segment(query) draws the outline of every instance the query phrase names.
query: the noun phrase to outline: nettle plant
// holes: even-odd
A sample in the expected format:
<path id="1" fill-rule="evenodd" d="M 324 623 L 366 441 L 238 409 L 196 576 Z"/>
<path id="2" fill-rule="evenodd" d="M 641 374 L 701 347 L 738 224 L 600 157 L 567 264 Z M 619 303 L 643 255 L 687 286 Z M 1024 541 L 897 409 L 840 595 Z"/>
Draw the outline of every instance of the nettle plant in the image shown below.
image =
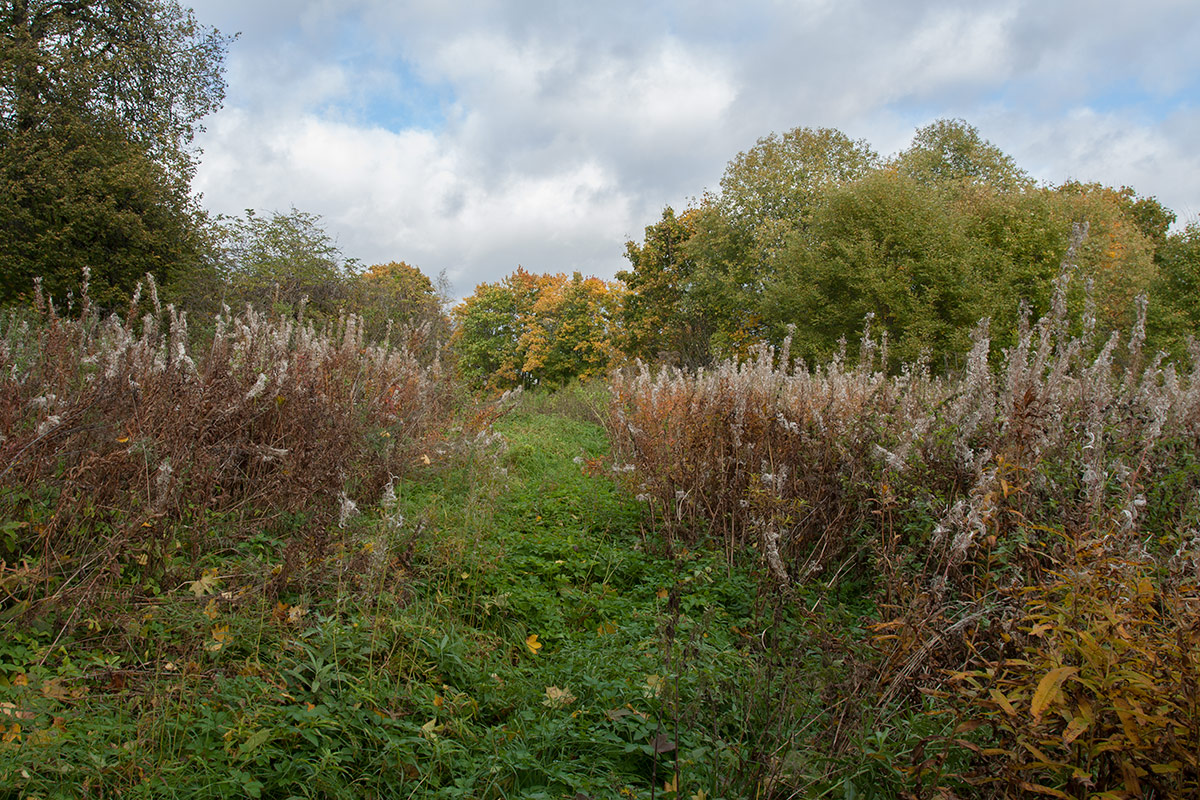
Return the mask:
<path id="1" fill-rule="evenodd" d="M 275 580 L 282 583 L 322 564 L 331 526 L 358 506 L 375 503 L 447 433 L 457 394 L 439 360 L 422 361 L 412 349 L 365 342 L 360 318 L 348 314 L 320 328 L 298 315 L 269 317 L 252 309 L 217 314 L 210 337 L 192 337 L 184 313 L 161 305 L 152 279 L 135 296 L 125 316 L 100 316 L 85 291 L 75 312 L 60 315 L 40 291 L 31 313 L 12 312 L 0 322 L 0 464 L 4 464 L 0 504 L 6 521 L 0 556 L 10 564 L 25 564 L 22 581 L 4 602 L 16 609 L 50 601 L 95 597 L 121 583 L 155 593 L 172 581 L 193 578 L 198 559 L 246 538 L 273 530 L 277 547 Z"/>

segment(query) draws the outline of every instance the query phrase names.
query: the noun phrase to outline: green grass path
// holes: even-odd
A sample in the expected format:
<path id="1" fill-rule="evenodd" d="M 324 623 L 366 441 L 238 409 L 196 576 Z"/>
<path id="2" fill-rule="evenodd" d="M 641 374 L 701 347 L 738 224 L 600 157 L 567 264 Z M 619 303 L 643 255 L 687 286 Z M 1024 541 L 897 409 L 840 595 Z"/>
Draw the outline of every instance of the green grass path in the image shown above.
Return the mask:
<path id="1" fill-rule="evenodd" d="M 601 427 L 555 414 L 518 410 L 496 425 L 507 445 L 491 469 L 461 457 L 432 454 L 426 471 L 398 487 L 404 525 L 387 528 L 380 510 L 368 510 L 343 532 L 342 557 L 325 584 L 293 587 L 278 597 L 266 595 L 270 542 L 244 546 L 213 566 L 218 582 L 175 591 L 149 607 L 126 608 L 96 625 L 98 633 L 54 643 L 34 632 L 5 641 L 0 656 L 0 697 L 8 725 L 0 751 L 0 797 L 412 797 L 479 798 L 735 797 L 805 767 L 793 733 L 826 713 L 820 686 L 831 659 L 796 620 L 763 608 L 750 572 L 729 569 L 717 553 L 664 553 L 656 535 L 643 529 L 642 509 L 606 474 L 589 474 L 581 460 L 600 458 L 608 445 Z"/>

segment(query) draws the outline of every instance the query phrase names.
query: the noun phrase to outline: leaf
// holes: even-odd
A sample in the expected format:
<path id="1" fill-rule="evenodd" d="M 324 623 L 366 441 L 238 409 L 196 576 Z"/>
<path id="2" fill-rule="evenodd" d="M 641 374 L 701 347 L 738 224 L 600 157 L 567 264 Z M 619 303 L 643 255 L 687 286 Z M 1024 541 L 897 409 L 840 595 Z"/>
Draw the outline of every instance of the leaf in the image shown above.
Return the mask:
<path id="1" fill-rule="evenodd" d="M 1063 800 L 1071 800 L 1071 796 L 1059 790 L 1040 784 L 1036 784 L 1022 781 L 1020 784 L 1021 788 L 1027 791 L 1059 798 L 1063 798 Z"/>
<path id="2" fill-rule="evenodd" d="M 656 593 L 656 597 L 659 599 L 667 599 L 669 595 L 668 589 L 664 588 L 660 588 Z"/>
<path id="3" fill-rule="evenodd" d="M 615 624 L 608 622 L 603 622 L 596 628 L 597 635 L 608 635 L 615 634 L 618 630 Z"/>
<path id="4" fill-rule="evenodd" d="M 211 631 L 213 641 L 205 644 L 205 649 L 211 652 L 218 652 L 224 645 L 232 640 L 232 634 L 230 631 L 230 626 L 226 624 L 214 626 Z"/>
<path id="5" fill-rule="evenodd" d="M 654 754 L 661 754 L 673 752 L 676 748 L 676 743 L 664 734 L 660 733 L 653 738 L 652 745 Z"/>
<path id="6" fill-rule="evenodd" d="M 563 689 L 555 686 L 547 686 L 545 689 L 546 699 L 542 701 L 542 705 L 552 708 L 562 708 L 576 701 L 577 698 L 567 689 Z"/>
<path id="7" fill-rule="evenodd" d="M 1031 712 L 1035 718 L 1039 718 L 1041 714 L 1052 700 L 1056 697 L 1059 688 L 1064 680 L 1078 670 L 1074 667 L 1059 667 L 1049 671 L 1040 681 L 1031 702 Z"/>
<path id="8" fill-rule="evenodd" d="M 194 595 L 198 597 L 214 593 L 220 582 L 216 568 L 209 568 L 204 570 L 199 578 L 191 583 L 189 588 Z"/>
<path id="9" fill-rule="evenodd" d="M 240 746 L 240 754 L 244 756 L 250 753 L 268 741 L 272 736 L 272 730 L 269 728 L 264 728 L 257 731 L 253 734 L 244 742 Z"/>
<path id="10" fill-rule="evenodd" d="M 1089 721 L 1077 716 L 1068 725 L 1062 735 L 1064 743 L 1069 745 L 1083 733 L 1090 725 Z"/>
<path id="11" fill-rule="evenodd" d="M 420 729 L 422 735 L 427 738 L 432 740 L 437 738 L 437 733 L 440 727 L 437 723 L 436 717 L 422 725 Z"/>
<path id="12" fill-rule="evenodd" d="M 538 641 L 538 634 L 530 634 L 525 641 L 526 645 L 532 654 L 537 655 L 544 645 Z"/>
<path id="13" fill-rule="evenodd" d="M 658 696 L 663 688 L 664 683 L 664 679 L 657 674 L 647 675 L 645 682 L 646 688 L 642 691 L 646 697 L 651 698 Z"/>
<path id="14" fill-rule="evenodd" d="M 1015 717 L 1017 712 L 1005 695 L 996 688 L 990 690 L 990 695 L 1006 714 L 1011 717 Z"/>

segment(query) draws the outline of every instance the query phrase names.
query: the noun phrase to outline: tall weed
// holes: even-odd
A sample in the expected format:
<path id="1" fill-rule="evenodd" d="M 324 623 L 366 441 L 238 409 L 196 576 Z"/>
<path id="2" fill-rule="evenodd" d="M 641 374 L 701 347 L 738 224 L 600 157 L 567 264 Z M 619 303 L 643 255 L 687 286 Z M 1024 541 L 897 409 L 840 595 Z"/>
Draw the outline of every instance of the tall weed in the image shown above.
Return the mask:
<path id="1" fill-rule="evenodd" d="M 20 584 L 6 586 L 5 616 L 60 602 L 63 608 L 116 591 L 154 595 L 195 576 L 202 557 L 255 536 L 272 539 L 281 551 L 268 554 L 277 586 L 316 572 L 324 562 L 331 525 L 347 525 L 360 504 L 380 502 L 397 479 L 418 466 L 450 429 L 457 394 L 438 358 L 423 363 L 412 347 L 367 343 L 360 318 L 348 314 L 322 328 L 298 317 L 269 317 L 251 308 L 218 314 L 211 335 L 198 346 L 189 335 L 187 315 L 162 305 L 152 280 L 136 295 L 125 316 L 101 317 L 84 293 L 78 310 L 61 316 L 40 293 L 32 313 L 11 313 L 0 325 L 0 508 L 5 524 L 0 559 L 25 566 Z"/>

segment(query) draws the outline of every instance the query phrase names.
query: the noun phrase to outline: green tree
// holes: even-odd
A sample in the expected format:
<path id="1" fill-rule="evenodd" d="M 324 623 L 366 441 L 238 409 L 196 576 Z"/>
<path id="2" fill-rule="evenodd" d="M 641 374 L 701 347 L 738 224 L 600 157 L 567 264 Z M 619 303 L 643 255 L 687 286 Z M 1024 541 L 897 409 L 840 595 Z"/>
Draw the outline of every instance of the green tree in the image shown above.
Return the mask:
<path id="1" fill-rule="evenodd" d="M 836 129 L 799 127 L 780 135 L 772 134 L 759 140 L 753 148 L 737 155 L 727 166 L 721 181 L 721 207 L 731 220 L 745 228 L 756 229 L 766 224 L 784 222 L 790 227 L 805 224 L 830 190 L 863 177 L 878 163 L 878 156 L 865 141 L 852 139 Z"/>
<path id="2" fill-rule="evenodd" d="M 975 186 L 985 186 L 1000 192 L 1018 192 L 1033 186 L 1033 181 L 1025 171 L 1018 167 L 1013 159 L 981 136 L 978 130 L 961 119 L 941 119 L 919 130 L 908 148 L 897 156 L 894 163 L 900 173 L 922 184 L 953 191 Z"/>
<path id="3" fill-rule="evenodd" d="M 77 288 L 84 266 L 91 269 L 91 297 L 102 309 L 122 306 L 133 286 L 148 272 L 164 285 L 208 262 L 210 250 L 201 214 L 183 181 L 118 132 L 74 118 L 56 120 L 54 126 L 0 133 L 0 260 L 5 265 L 0 278 L 0 305 L 31 294 L 35 278 L 42 277 L 44 291 L 58 300 Z"/>
<path id="4" fill-rule="evenodd" d="M 321 216 L 293 209 L 288 213 L 274 212 L 265 217 L 248 208 L 243 217 L 222 220 L 224 260 L 230 300 L 235 304 L 250 303 L 279 310 L 296 310 L 303 299 L 307 298 L 311 312 L 324 317 L 336 315 L 351 299 L 351 282 L 356 261 L 345 259 L 336 243 L 322 227 Z"/>
<path id="5" fill-rule="evenodd" d="M 893 169 L 883 169 L 831 193 L 814 219 L 810 236 L 793 235 L 780 257 L 777 279 L 767 287 L 763 301 L 763 316 L 773 327 L 778 340 L 786 325 L 795 324 L 793 351 L 797 356 L 820 361 L 831 357 L 842 339 L 853 345 L 860 339 L 868 314 L 875 334 L 886 331 L 890 344 L 891 367 L 926 355 L 940 368 L 943 360 L 963 349 L 970 329 L 980 317 L 978 266 L 961 221 L 948 211 L 938 192 Z"/>
<path id="6" fill-rule="evenodd" d="M 1171 233 L 1157 252 L 1158 272 L 1151 294 L 1150 324 L 1153 343 L 1160 347 L 1169 348 L 1177 357 L 1185 355 L 1188 340 L 1200 338 L 1200 222 L 1192 221 L 1181 231 Z"/>
<path id="7" fill-rule="evenodd" d="M 51 122 L 63 109 L 90 121 L 106 120 L 122 129 L 129 140 L 140 145 L 152 159 L 186 171 L 193 164 L 187 149 L 199 128 L 201 118 L 219 108 L 224 97 L 223 60 L 230 38 L 198 24 L 191 10 L 182 9 L 175 0 L 10 0 L 0 18 L 0 122 L 6 130 L 26 131 Z"/>
<path id="8" fill-rule="evenodd" d="M 708 330 L 704 320 L 696 318 L 687 312 L 687 293 L 695 268 L 695 263 L 686 250 L 687 243 L 694 234 L 696 212 L 689 210 L 678 216 L 671 207 L 666 207 L 660 221 L 646 227 L 643 242 L 626 241 L 626 255 L 631 269 L 619 271 L 616 276 L 628 290 L 622 312 L 619 348 L 629 357 L 652 361 L 664 356 L 690 363 L 707 354 Z"/>
<path id="9" fill-rule="evenodd" d="M 94 292 L 108 304 L 119 302 L 145 271 L 169 282 L 173 270 L 189 270 L 191 261 L 202 258 L 202 218 L 187 192 L 196 156 L 190 145 L 203 116 L 219 107 L 224 95 L 223 61 L 229 38 L 201 25 L 173 0 L 9 0 L 0 10 L 0 177 L 6 190 L 0 201 L 0 250 L 7 259 L 5 277 L 0 284 L 0 302 L 10 302 L 29 291 L 30 276 L 41 275 L 56 294 L 78 283 L 80 263 L 92 266 Z"/>

